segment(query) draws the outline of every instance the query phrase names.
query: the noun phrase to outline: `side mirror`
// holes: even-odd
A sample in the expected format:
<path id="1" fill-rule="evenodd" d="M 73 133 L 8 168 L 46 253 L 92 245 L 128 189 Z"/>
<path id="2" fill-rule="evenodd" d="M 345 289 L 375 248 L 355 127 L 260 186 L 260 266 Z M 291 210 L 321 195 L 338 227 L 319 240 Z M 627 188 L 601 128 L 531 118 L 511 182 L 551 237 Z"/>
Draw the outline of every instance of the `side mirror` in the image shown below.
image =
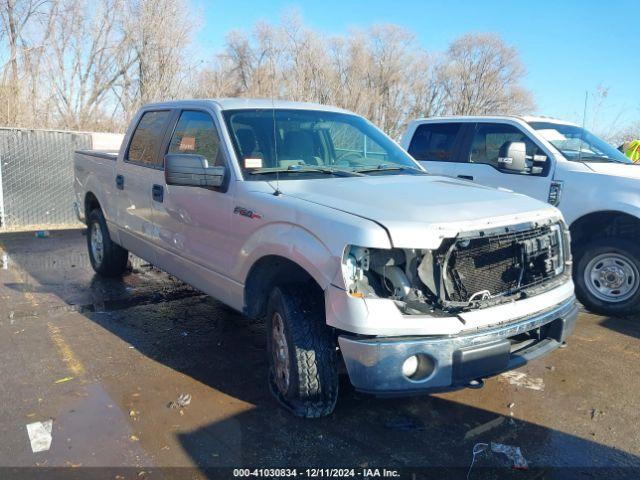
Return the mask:
<path id="1" fill-rule="evenodd" d="M 527 170 L 526 157 L 526 146 L 524 142 L 505 142 L 501 147 L 499 151 L 498 162 L 498 167 L 502 169 L 514 172 L 523 172 Z"/>
<path id="2" fill-rule="evenodd" d="M 208 162 L 202 155 L 186 154 L 167 154 L 165 157 L 165 174 L 167 185 L 191 186 L 202 187 L 220 187 L 224 181 L 226 170 L 224 166 L 209 166 Z"/>

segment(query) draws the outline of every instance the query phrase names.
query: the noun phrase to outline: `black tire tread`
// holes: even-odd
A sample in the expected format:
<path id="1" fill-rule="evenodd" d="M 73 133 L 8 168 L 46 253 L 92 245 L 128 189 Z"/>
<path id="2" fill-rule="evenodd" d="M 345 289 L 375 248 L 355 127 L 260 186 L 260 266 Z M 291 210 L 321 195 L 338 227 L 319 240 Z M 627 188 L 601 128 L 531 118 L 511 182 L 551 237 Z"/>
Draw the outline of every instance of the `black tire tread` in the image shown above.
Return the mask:
<path id="1" fill-rule="evenodd" d="M 338 395 L 338 377 L 336 343 L 333 333 L 325 324 L 324 309 L 316 295 L 311 295 L 309 287 L 302 285 L 288 285 L 275 288 L 270 297 L 270 315 L 279 304 L 284 311 L 280 312 L 286 325 L 285 329 L 289 332 L 291 361 L 295 366 L 290 375 L 290 388 L 286 398 L 279 394 L 273 384 L 272 389 L 280 401 L 296 415 L 306 418 L 316 418 L 328 415 L 334 411 Z"/>
<path id="2" fill-rule="evenodd" d="M 111 240 L 104 216 L 101 209 L 97 208 L 90 211 L 87 218 L 87 245 L 91 264 L 95 272 L 106 277 L 117 277 L 122 275 L 127 268 L 129 252 Z M 93 223 L 98 223 L 102 232 L 104 253 L 103 251 L 103 261 L 101 265 L 97 265 L 93 257 L 91 250 L 91 227 Z"/>

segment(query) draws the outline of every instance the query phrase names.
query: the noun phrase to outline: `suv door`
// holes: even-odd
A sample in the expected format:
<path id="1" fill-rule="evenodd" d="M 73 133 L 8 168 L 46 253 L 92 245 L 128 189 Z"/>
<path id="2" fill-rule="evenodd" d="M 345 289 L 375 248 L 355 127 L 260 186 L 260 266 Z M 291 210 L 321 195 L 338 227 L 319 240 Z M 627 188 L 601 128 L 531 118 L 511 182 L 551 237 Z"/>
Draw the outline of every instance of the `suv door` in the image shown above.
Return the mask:
<path id="1" fill-rule="evenodd" d="M 161 144 L 171 116 L 170 110 L 151 110 L 143 113 L 140 117 L 122 159 L 117 165 L 115 180 L 118 194 L 118 224 L 120 228 L 120 240 L 123 246 L 135 254 L 154 264 L 155 256 L 153 247 L 154 229 L 151 204 L 152 198 L 152 173 L 157 171 L 157 159 Z"/>
<path id="2" fill-rule="evenodd" d="M 455 177 L 457 175 L 458 165 L 456 162 L 463 133 L 462 123 L 452 122 L 445 123 L 426 123 L 418 125 L 412 137 L 407 149 L 408 153 L 432 174 Z"/>
<path id="3" fill-rule="evenodd" d="M 210 113 L 202 110 L 182 110 L 174 121 L 175 126 L 164 144 L 162 158 L 168 153 L 201 155 L 207 159 L 210 166 L 227 166 L 227 177 L 222 187 L 203 187 L 167 185 L 164 176 L 158 180 L 157 187 L 162 187 L 162 198 L 152 202 L 157 235 L 156 240 L 159 250 L 157 264 L 174 275 L 224 302 L 228 294 L 228 275 L 231 265 L 231 250 L 232 242 L 230 225 L 233 208 L 233 197 L 229 189 L 231 171 L 226 160 L 218 129 Z"/>
<path id="4" fill-rule="evenodd" d="M 535 198 L 543 201 L 547 201 L 551 185 L 552 157 L 548 152 L 525 132 L 518 127 L 509 123 L 487 122 L 480 122 L 470 126 L 472 131 L 462 151 L 457 173 L 459 177 L 468 179 L 481 184 L 496 187 L 503 187 Z M 523 142 L 526 147 L 528 169 L 521 172 L 508 171 L 500 167 L 498 160 L 500 149 L 507 142 Z M 537 155 L 536 162 L 532 159 Z"/>

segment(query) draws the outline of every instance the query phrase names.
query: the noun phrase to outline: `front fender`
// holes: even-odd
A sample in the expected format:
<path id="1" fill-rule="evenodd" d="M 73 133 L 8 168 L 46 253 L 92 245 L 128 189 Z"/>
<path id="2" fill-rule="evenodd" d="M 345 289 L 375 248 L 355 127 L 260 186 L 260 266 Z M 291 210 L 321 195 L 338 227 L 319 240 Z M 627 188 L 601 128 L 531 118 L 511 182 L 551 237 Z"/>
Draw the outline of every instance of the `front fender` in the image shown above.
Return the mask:
<path id="1" fill-rule="evenodd" d="M 573 228 L 575 224 L 581 221 L 590 215 L 595 214 L 609 212 L 614 212 L 623 213 L 634 217 L 640 220 L 640 206 L 623 199 L 620 201 L 610 201 L 606 203 L 605 208 L 594 210 L 585 209 L 580 211 L 571 221 L 570 228 Z M 621 200 L 620 198 L 615 200 Z"/>
<path id="2" fill-rule="evenodd" d="M 640 196 L 638 192 L 638 179 L 627 179 L 617 176 L 609 176 L 583 171 L 567 170 L 568 165 L 574 162 L 564 162 L 563 169 L 560 173 L 559 180 L 563 181 L 564 185 L 559 206 L 568 224 L 573 225 L 576 221 L 589 214 L 605 211 L 616 211 L 640 218 Z M 580 168 L 571 164 L 571 168 Z"/>
<path id="3" fill-rule="evenodd" d="M 294 262 L 310 274 L 322 289 L 326 289 L 337 273 L 340 265 L 340 254 L 332 253 L 328 246 L 317 236 L 310 231 L 292 223 L 284 222 L 278 222 L 269 224 L 257 230 L 245 241 L 240 250 L 239 260 L 232 277 L 240 279 L 244 285 L 252 266 L 261 258 L 271 255 L 281 256 Z"/>

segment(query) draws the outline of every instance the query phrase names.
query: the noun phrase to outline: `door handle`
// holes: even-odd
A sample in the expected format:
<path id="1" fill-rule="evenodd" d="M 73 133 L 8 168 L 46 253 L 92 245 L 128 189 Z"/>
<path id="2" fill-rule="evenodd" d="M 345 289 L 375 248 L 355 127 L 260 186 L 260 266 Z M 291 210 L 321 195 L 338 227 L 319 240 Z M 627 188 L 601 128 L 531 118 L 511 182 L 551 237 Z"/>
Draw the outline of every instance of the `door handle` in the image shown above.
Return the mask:
<path id="1" fill-rule="evenodd" d="M 473 181 L 474 179 L 474 177 L 470 175 L 457 175 L 457 177 L 463 179 Z"/>
<path id="2" fill-rule="evenodd" d="M 124 177 L 121 175 L 117 175 L 116 178 L 116 185 L 117 189 L 122 190 L 124 189 Z"/>
<path id="3" fill-rule="evenodd" d="M 161 203 L 163 202 L 163 187 L 160 185 L 154 184 L 152 188 L 152 197 L 154 201 Z"/>

